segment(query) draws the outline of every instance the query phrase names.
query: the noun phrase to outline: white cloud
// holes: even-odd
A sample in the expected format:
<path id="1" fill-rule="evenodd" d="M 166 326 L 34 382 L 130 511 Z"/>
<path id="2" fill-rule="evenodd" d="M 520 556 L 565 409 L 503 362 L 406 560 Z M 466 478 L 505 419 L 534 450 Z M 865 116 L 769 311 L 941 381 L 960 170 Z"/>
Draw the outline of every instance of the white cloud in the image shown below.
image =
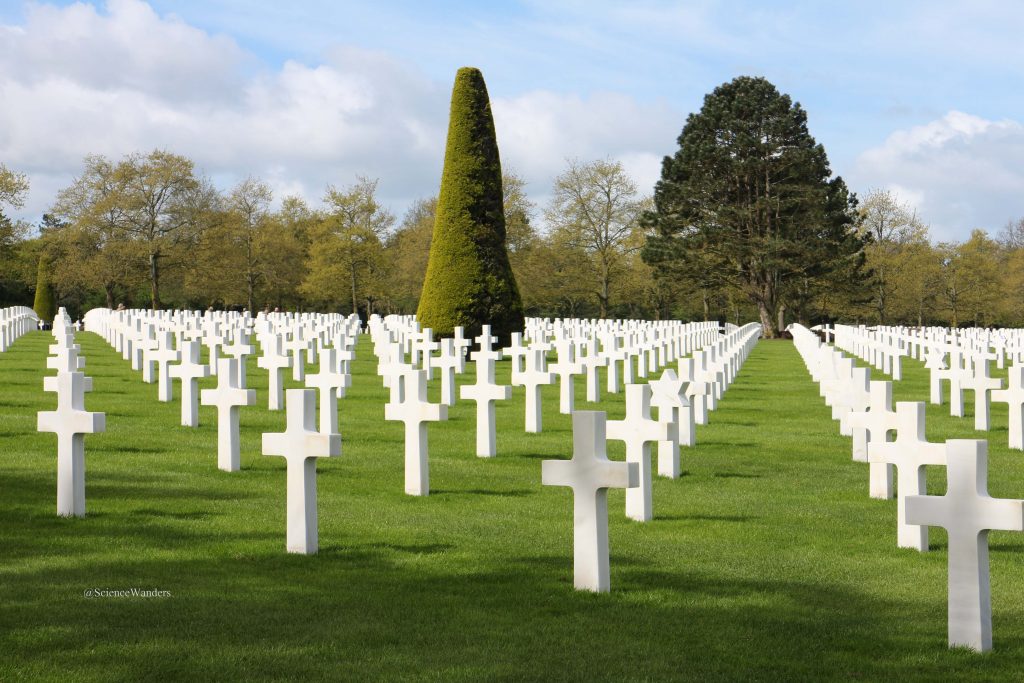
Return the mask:
<path id="1" fill-rule="evenodd" d="M 945 240 L 965 240 L 973 228 L 983 228 L 994 233 L 1011 219 L 1024 216 L 1024 124 L 1013 120 L 994 121 L 958 111 L 950 111 L 940 119 L 891 134 L 882 145 L 862 152 L 849 178 L 856 188 L 883 187 L 891 189 L 918 209 L 923 220 L 931 223 L 933 237 Z"/>
<path id="2" fill-rule="evenodd" d="M 385 54 L 344 46 L 333 47 L 313 66 L 290 60 L 272 69 L 223 35 L 211 35 L 172 16 L 160 16 L 142 0 L 110 0 L 103 11 L 85 3 L 63 7 L 31 5 L 23 25 L 0 27 L 0 161 L 29 175 L 33 185 L 24 216 L 34 220 L 52 201 L 56 190 L 70 182 L 88 153 L 116 158 L 131 152 L 162 148 L 188 156 L 222 188 L 253 174 L 268 181 L 279 196 L 297 193 L 316 203 L 328 184 L 347 185 L 359 174 L 379 179 L 382 198 L 399 216 L 414 199 L 437 193 L 443 157 L 451 81 L 440 83 Z M 607 157 L 620 158 L 645 193 L 650 192 L 663 154 L 671 152 L 683 118 L 664 103 L 645 105 L 623 95 L 602 92 L 585 97 L 534 90 L 523 95 L 494 99 L 495 120 L 504 163 L 524 177 L 533 200 L 542 205 L 553 179 L 571 157 L 586 160 Z"/>
<path id="3" fill-rule="evenodd" d="M 682 126 L 683 116 L 663 103 L 644 105 L 624 95 L 613 93 L 598 93 L 586 98 L 547 91 L 535 91 L 513 98 L 496 98 L 493 103 L 495 122 L 504 166 L 513 168 L 529 181 L 528 191 L 541 208 L 547 200 L 554 178 L 565 169 L 569 158 L 584 162 L 610 157 L 619 160 L 636 183 L 640 194 L 650 194 L 660 174 L 661 158 L 675 151 L 675 140 Z"/>

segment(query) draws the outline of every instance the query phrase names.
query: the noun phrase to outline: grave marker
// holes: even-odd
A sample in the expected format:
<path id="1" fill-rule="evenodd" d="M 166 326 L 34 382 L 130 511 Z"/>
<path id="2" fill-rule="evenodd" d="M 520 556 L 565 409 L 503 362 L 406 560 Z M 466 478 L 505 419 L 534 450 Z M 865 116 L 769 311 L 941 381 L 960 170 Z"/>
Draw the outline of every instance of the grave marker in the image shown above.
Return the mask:
<path id="1" fill-rule="evenodd" d="M 606 417 L 604 412 L 578 411 L 573 414 L 573 454 L 571 460 L 547 460 L 542 462 L 542 485 L 571 487 L 573 491 L 574 527 L 574 587 L 578 590 L 605 592 L 610 591 L 610 576 L 608 530 L 607 489 L 613 487 L 630 489 L 639 485 L 638 464 L 608 461 L 606 453 Z"/>
<path id="2" fill-rule="evenodd" d="M 429 471 L 427 421 L 447 420 L 447 406 L 427 402 L 427 379 L 425 370 L 411 370 L 404 373 L 404 390 L 399 402 L 393 402 L 385 405 L 385 419 L 404 422 L 405 428 L 405 492 L 410 495 L 424 496 L 429 494 Z"/>
<path id="3" fill-rule="evenodd" d="M 1014 365 L 1008 371 L 1008 388 L 992 391 L 992 398 L 994 402 L 1006 403 L 1008 407 L 1008 445 L 1010 449 L 1024 450 L 1024 365 Z"/>
<path id="4" fill-rule="evenodd" d="M 627 489 L 625 502 L 626 516 L 640 522 L 653 519 L 650 443 L 665 440 L 669 437 L 669 425 L 652 419 L 650 413 L 652 388 L 647 384 L 628 384 L 626 388 L 626 416 L 623 420 L 607 422 L 607 438 L 624 441 L 626 445 L 626 460 L 630 463 L 636 463 L 638 467 L 639 483 L 636 488 Z"/>
<path id="5" fill-rule="evenodd" d="M 909 496 L 926 494 L 926 465 L 945 465 L 946 444 L 942 443 L 929 443 L 925 437 L 925 406 L 923 402 L 899 402 L 897 406 L 897 440 L 888 442 L 872 441 L 867 447 L 869 461 L 874 465 L 896 466 L 898 477 L 897 508 L 897 547 L 913 548 L 923 552 L 928 550 L 928 530 L 926 526 L 908 524 L 906 520 L 906 501 Z M 890 487 L 892 478 L 889 473 Z"/>
<path id="6" fill-rule="evenodd" d="M 57 513 L 61 516 L 85 517 L 84 446 L 84 434 L 105 432 L 105 413 L 86 412 L 84 405 L 84 394 L 86 390 L 85 376 L 79 372 L 65 372 L 53 377 L 44 377 L 44 389 L 57 393 L 58 406 L 55 411 L 40 411 L 37 415 L 37 431 L 57 434 Z"/>
<path id="7" fill-rule="evenodd" d="M 239 361 L 234 358 L 223 358 L 219 360 L 218 385 L 215 389 L 205 389 L 201 391 L 200 401 L 202 405 L 216 406 L 218 417 L 218 468 L 224 471 L 234 472 L 240 470 L 239 417 L 239 406 L 255 406 L 255 391 L 239 387 L 238 365 Z"/>
<path id="8" fill-rule="evenodd" d="M 318 527 L 316 473 L 316 458 L 341 456 L 341 436 L 335 433 L 326 434 L 316 431 L 316 392 L 309 389 L 288 389 L 287 394 L 287 427 L 284 433 L 264 433 L 262 437 L 262 451 L 264 455 L 285 457 L 287 465 L 287 521 L 286 548 L 289 553 L 314 554 L 318 549 Z"/>
<path id="9" fill-rule="evenodd" d="M 200 341 L 190 341 L 185 343 L 183 349 L 181 363 L 170 367 L 168 371 L 171 377 L 179 379 L 181 383 L 181 426 L 195 427 L 199 425 L 198 412 L 198 379 L 211 376 L 209 366 L 200 363 Z"/>
<path id="10" fill-rule="evenodd" d="M 991 616 L 991 601 L 988 554 L 988 531 L 993 530 L 1024 531 L 1024 500 L 993 499 L 987 492 L 987 442 L 980 440 L 951 440 L 946 443 L 947 474 L 948 488 L 944 496 L 909 496 L 906 502 L 907 522 L 913 524 L 944 527 L 948 534 L 948 640 L 950 647 L 963 646 L 979 651 L 992 649 Z"/>

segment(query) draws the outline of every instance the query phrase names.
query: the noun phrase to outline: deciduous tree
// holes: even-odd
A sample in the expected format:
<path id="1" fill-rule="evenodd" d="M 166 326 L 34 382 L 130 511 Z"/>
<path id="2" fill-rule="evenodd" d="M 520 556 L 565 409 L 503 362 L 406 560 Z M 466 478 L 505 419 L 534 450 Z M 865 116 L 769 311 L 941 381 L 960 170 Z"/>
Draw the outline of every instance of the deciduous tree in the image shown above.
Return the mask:
<path id="1" fill-rule="evenodd" d="M 394 221 L 392 214 L 378 202 L 376 197 L 377 181 L 360 177 L 355 184 L 340 190 L 330 186 L 324 199 L 326 207 L 322 220 L 313 228 L 310 251 L 309 270 L 302 287 L 304 292 L 314 300 L 339 304 L 343 292 L 347 292 L 353 311 L 358 312 L 360 303 L 364 303 L 367 318 L 372 312 L 372 305 L 378 294 L 375 279 L 379 273 L 383 251 L 383 240 Z"/>
<path id="2" fill-rule="evenodd" d="M 639 218 L 644 209 L 644 203 L 638 195 L 636 185 L 626 173 L 620 162 L 611 160 L 598 160 L 586 163 L 571 161 L 567 170 L 555 179 L 551 202 L 545 213 L 552 230 L 557 233 L 563 242 L 586 253 L 592 262 L 594 290 L 601 319 L 607 317 L 612 299 L 615 280 L 624 274 L 626 255 L 639 247 L 630 245 L 629 238 L 637 228 Z"/>

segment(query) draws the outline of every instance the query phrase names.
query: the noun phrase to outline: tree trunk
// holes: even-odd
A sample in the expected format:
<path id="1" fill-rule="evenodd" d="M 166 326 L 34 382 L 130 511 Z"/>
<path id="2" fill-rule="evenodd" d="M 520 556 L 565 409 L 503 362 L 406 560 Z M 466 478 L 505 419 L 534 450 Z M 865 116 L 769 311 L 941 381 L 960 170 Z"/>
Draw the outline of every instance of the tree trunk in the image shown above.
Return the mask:
<path id="1" fill-rule="evenodd" d="M 783 304 L 778 307 L 777 318 L 777 328 L 776 332 L 780 333 L 785 330 L 785 320 L 786 306 L 787 305 Z"/>
<path id="2" fill-rule="evenodd" d="M 705 322 L 709 321 L 710 317 L 710 310 L 709 299 L 708 294 L 706 289 L 702 289 L 701 291 L 703 310 L 703 321 Z"/>
<path id="3" fill-rule="evenodd" d="M 150 255 L 151 300 L 151 307 L 154 312 L 160 309 L 159 282 L 159 268 L 158 264 L 159 254 L 153 251 Z"/>
<path id="4" fill-rule="evenodd" d="M 601 291 L 599 294 L 600 319 L 607 319 L 609 296 L 609 270 L 607 264 L 602 264 L 601 275 L 602 275 L 601 286 Z"/>
<path id="5" fill-rule="evenodd" d="M 352 313 L 358 313 L 358 308 L 356 286 L 356 271 L 354 263 L 350 270 L 351 280 L 351 289 Z"/>
<path id="6" fill-rule="evenodd" d="M 106 301 L 106 305 L 108 309 L 114 309 L 114 299 L 113 284 L 108 284 L 104 286 Z"/>
<path id="7" fill-rule="evenodd" d="M 756 301 L 760 320 L 763 330 L 763 334 L 765 338 L 775 338 L 777 335 L 774 324 L 773 317 L 766 304 L 763 300 Z"/>

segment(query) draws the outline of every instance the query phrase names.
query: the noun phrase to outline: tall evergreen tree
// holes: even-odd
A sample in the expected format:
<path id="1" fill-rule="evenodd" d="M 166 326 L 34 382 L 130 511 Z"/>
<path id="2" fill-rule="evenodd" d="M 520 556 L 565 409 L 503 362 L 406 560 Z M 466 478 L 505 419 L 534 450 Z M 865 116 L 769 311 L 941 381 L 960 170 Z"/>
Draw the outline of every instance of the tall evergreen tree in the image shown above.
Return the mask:
<path id="1" fill-rule="evenodd" d="M 452 94 L 449 126 L 444 167 L 427 269 L 417 313 L 419 323 L 442 336 L 453 334 L 454 326 L 464 326 L 468 337 L 479 334 L 482 325 L 491 324 L 493 334 L 504 340 L 523 327 L 523 311 L 520 296 L 507 254 L 501 167 L 488 93 L 481 71 L 465 66 L 457 72 Z"/>
<path id="2" fill-rule="evenodd" d="M 45 253 L 40 255 L 38 266 L 36 288 L 33 309 L 40 319 L 48 323 L 52 323 L 57 311 L 55 297 L 50 278 L 50 265 Z"/>
<path id="3" fill-rule="evenodd" d="M 806 297 L 833 277 L 841 277 L 845 284 L 861 282 L 864 241 L 854 234 L 855 199 L 838 176 L 833 180 L 824 148 L 808 133 L 805 111 L 763 78 L 739 77 L 707 94 L 701 111 L 690 115 L 678 141 L 680 150 L 663 161 L 662 176 L 655 189 L 655 209 L 644 217 L 654 233 L 646 245 L 645 260 L 661 268 L 678 268 L 680 263 L 714 274 L 710 278 L 738 288 L 757 308 L 766 336 L 775 337 L 782 331 L 787 306 L 804 310 Z"/>

